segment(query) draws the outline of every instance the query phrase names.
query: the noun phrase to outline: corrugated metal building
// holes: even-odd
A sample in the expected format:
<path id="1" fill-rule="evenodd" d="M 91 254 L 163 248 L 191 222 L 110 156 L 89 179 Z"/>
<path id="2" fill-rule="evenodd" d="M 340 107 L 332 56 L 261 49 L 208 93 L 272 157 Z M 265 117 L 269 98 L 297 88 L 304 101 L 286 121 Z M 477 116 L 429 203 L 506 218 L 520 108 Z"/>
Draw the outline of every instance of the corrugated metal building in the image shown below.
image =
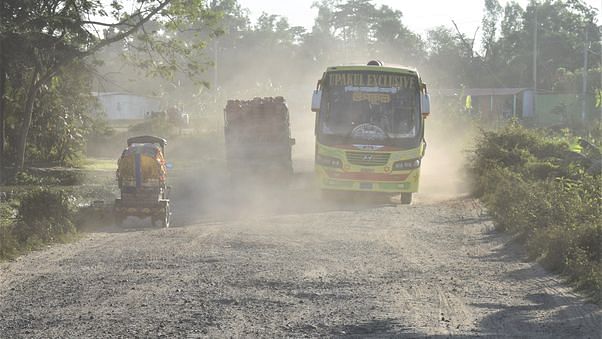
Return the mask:
<path id="1" fill-rule="evenodd" d="M 434 97 L 438 96 L 443 97 L 454 97 L 463 100 L 470 98 L 470 104 L 472 113 L 478 115 L 482 118 L 491 121 L 513 117 L 517 117 L 521 118 L 534 116 L 534 90 L 527 88 L 467 88 L 463 89 L 444 89 L 432 91 Z"/>
<path id="2" fill-rule="evenodd" d="M 540 92 L 536 94 L 534 90 L 529 88 L 465 88 L 463 89 L 437 89 L 430 91 L 435 100 L 460 100 L 464 105 L 467 112 L 479 117 L 485 121 L 493 123 L 515 117 L 522 119 L 528 119 L 537 126 L 543 127 L 592 122 L 599 116 L 600 112 L 595 102 L 597 98 L 589 92 L 585 98 L 586 110 L 584 116 L 582 112 L 583 96 L 579 93 L 546 93 Z"/>

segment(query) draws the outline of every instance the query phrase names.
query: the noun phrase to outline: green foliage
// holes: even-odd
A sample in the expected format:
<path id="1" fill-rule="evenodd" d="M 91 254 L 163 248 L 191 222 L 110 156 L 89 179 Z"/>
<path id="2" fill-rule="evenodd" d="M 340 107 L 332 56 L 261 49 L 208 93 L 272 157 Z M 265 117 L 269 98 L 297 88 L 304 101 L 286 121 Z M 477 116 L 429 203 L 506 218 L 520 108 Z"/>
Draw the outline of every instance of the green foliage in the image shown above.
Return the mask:
<path id="1" fill-rule="evenodd" d="M 85 178 L 83 172 L 71 169 L 61 169 L 57 170 L 53 170 L 23 171 L 17 172 L 12 181 L 11 184 L 22 186 L 73 186 L 82 184 Z"/>
<path id="2" fill-rule="evenodd" d="M 497 229 L 514 234 L 525 243 L 530 256 L 541 261 L 547 267 L 567 275 L 580 287 L 590 291 L 597 302 L 602 302 L 602 268 L 600 264 L 602 251 L 602 176 L 588 174 L 582 164 L 572 162 L 567 157 L 571 138 L 566 136 L 551 137 L 542 132 L 529 130 L 514 123 L 499 132 L 484 132 L 476 146 L 472 162 L 472 173 L 475 193 L 481 197 L 496 222 Z"/>
<path id="3" fill-rule="evenodd" d="M 543 180 L 549 178 L 554 178 L 569 170 L 563 165 L 565 156 L 569 149 L 569 145 L 565 140 L 551 138 L 542 132 L 529 130 L 515 122 L 511 123 L 500 131 L 484 131 L 481 136 L 477 139 L 472 168 L 475 178 L 481 178 L 500 168 L 506 169 L 521 179 L 530 180 Z M 482 193 L 484 188 L 477 184 L 475 193 Z"/>
<path id="4" fill-rule="evenodd" d="M 51 185 L 55 185 L 59 183 L 58 179 L 53 178 L 49 178 L 37 176 L 29 173 L 25 171 L 20 171 L 15 175 L 14 180 L 14 185 L 30 186 Z"/>
<path id="5" fill-rule="evenodd" d="M 10 258 L 14 257 L 17 253 L 18 244 L 16 238 L 14 234 L 14 227 L 12 222 L 15 212 L 13 208 L 9 205 L 4 203 L 0 203 L 0 260 L 6 258 Z"/>
<path id="6" fill-rule="evenodd" d="M 0 225 L 0 260 L 6 259 L 10 259 L 16 256 L 18 252 L 18 244 L 16 239 L 14 235 L 13 225 Z"/>
<path id="7" fill-rule="evenodd" d="M 0 203 L 0 260 L 11 259 L 23 252 L 36 249 L 45 244 L 69 241 L 76 235 L 75 222 L 83 222 L 82 215 L 75 205 L 75 195 L 62 190 L 43 188 L 38 188 L 19 195 L 16 199 L 20 202 L 14 206 L 6 203 Z"/>
<path id="8" fill-rule="evenodd" d="M 531 1 L 524 9 L 516 2 L 507 2 L 498 20 L 497 1 L 486 0 L 487 10 L 483 21 L 484 25 L 486 55 L 482 58 L 483 70 L 490 70 L 490 76 L 482 77 L 479 86 L 484 87 L 500 86 L 507 87 L 533 87 L 533 46 L 535 39 L 535 25 L 537 21 L 537 47 L 540 60 L 537 64 L 538 79 L 536 84 L 539 89 L 555 89 L 570 92 L 580 91 L 580 81 L 573 81 L 563 76 L 571 74 L 583 67 L 583 42 L 585 38 L 584 28 L 588 30 L 589 41 L 593 42 L 592 51 L 599 51 L 600 34 L 596 24 L 596 11 L 579 0 L 561 0 Z M 491 30 L 498 21 L 501 25 L 500 37 L 496 39 Z M 591 89 L 600 87 L 600 77 L 591 77 L 590 82 Z M 559 68 L 565 71 L 559 73 Z M 599 64 L 599 60 L 592 63 Z"/>
<path id="9" fill-rule="evenodd" d="M 27 247 L 34 247 L 42 243 L 59 241 L 63 241 L 67 239 L 75 233 L 75 228 L 72 220 L 75 212 L 74 200 L 73 196 L 61 190 L 36 189 L 29 192 L 21 198 L 17 216 L 18 220 L 16 227 L 16 235 L 20 243 L 27 244 Z"/>
<path id="10" fill-rule="evenodd" d="M 99 74 L 111 74 L 97 86 L 108 91 L 127 91 L 162 97 L 167 104 L 184 103 L 197 120 L 202 120 L 209 114 L 217 114 L 227 97 L 249 97 L 275 93 L 297 95 L 313 84 L 325 65 L 365 61 L 371 58 L 418 67 L 431 87 L 445 88 L 474 87 L 531 87 L 535 17 L 538 23 L 537 47 L 540 55 L 538 89 L 571 92 L 580 91 L 584 29 L 588 30 L 592 51 L 598 51 L 600 39 L 596 11 L 579 0 L 559 0 L 533 1 L 524 7 L 509 1 L 503 8 L 498 0 L 485 0 L 480 36 L 451 27 L 434 27 L 423 37 L 407 28 L 402 11 L 367 0 L 321 0 L 314 4 L 318 14 L 311 29 L 291 26 L 285 17 L 263 13 L 254 24 L 238 0 L 139 0 L 136 6 L 122 6 L 119 1 L 76 0 L 55 7 L 52 1 L 35 1 L 5 0 L 0 14 L 0 53 L 7 67 L 6 111 L 8 158 L 19 165 L 21 136 L 30 133 L 26 117 L 28 98 L 34 97 L 31 130 L 25 149 L 28 160 L 57 162 L 64 165 L 73 165 L 81 154 L 87 137 L 103 127 L 96 124 L 90 116 L 91 64 L 100 60 L 112 60 L 97 68 Z M 590 58 L 589 91 L 600 88 L 600 58 Z M 105 25 L 87 22 L 88 18 L 101 18 Z M 211 92 L 200 86 L 214 82 Z"/>
<path id="11" fill-rule="evenodd" d="M 219 19 L 218 31 L 223 31 L 223 35 L 214 34 L 213 27 L 202 22 L 192 26 L 192 33 L 178 32 L 174 37 L 192 43 L 202 41 L 206 43 L 202 53 L 192 52 L 187 58 L 195 58 L 200 68 L 207 71 L 196 80 L 212 85 L 208 88 L 200 88 L 183 69 L 169 69 L 173 76 L 168 79 L 156 79 L 148 70 L 155 66 L 169 68 L 170 61 L 142 63 L 145 75 L 119 62 L 108 63 L 100 68 L 102 74 L 110 74 L 106 91 L 128 91 L 160 97 L 168 104 L 182 103 L 193 121 L 206 121 L 208 116 L 223 118 L 219 115 L 227 99 L 271 95 L 284 95 L 292 108 L 307 109 L 306 99 L 291 99 L 312 88 L 325 66 L 363 62 L 376 58 L 388 62 L 416 67 L 431 88 L 532 87 L 533 37 L 533 14 L 537 8 L 540 29 L 539 36 L 540 59 L 538 89 L 545 90 L 580 91 L 581 81 L 578 75 L 582 66 L 583 26 L 588 25 L 592 51 L 599 51 L 599 33 L 595 28 L 596 20 L 589 22 L 592 11 L 585 6 L 576 6 L 583 1 L 563 0 L 531 2 L 524 7 L 513 1 L 503 7 L 498 0 L 485 0 L 482 24 L 479 32 L 465 32 L 450 25 L 432 28 L 422 36 L 408 28 L 402 4 L 392 7 L 365 0 L 321 0 L 314 3 L 317 14 L 311 29 L 292 26 L 285 17 L 264 12 L 254 23 L 238 0 L 219 0 L 205 3 Z M 118 56 L 126 52 L 135 64 L 135 56 L 129 55 L 133 50 L 137 56 L 145 57 L 144 51 L 121 45 L 114 45 L 101 52 L 99 59 L 120 60 Z M 589 90 L 600 87 L 600 77 L 594 70 L 599 68 L 599 58 L 590 58 Z M 134 35 L 131 45 L 141 47 L 152 43 Z M 145 28 L 147 33 L 156 31 L 159 23 L 151 22 Z M 172 50 L 171 46 L 157 48 L 161 53 Z M 520 110 L 522 103 L 519 95 L 517 104 Z M 152 36 L 160 44 L 161 36 Z M 206 125 L 216 126 L 211 120 Z"/>
<path id="12" fill-rule="evenodd" d="M 92 96 L 91 79 L 91 70 L 87 65 L 80 63 L 74 63 L 60 75 L 54 78 L 49 89 L 38 96 L 39 104 L 34 110 L 34 116 L 29 136 L 28 151 L 30 161 L 41 161 L 55 163 L 62 165 L 74 165 L 81 157 L 85 148 L 87 135 L 96 128 L 96 120 L 92 113 L 97 100 Z"/>
<path id="13" fill-rule="evenodd" d="M 86 137 L 93 128 L 94 119 L 90 118 L 90 110 L 93 99 L 91 95 L 91 76 L 93 72 L 88 66 L 95 61 L 89 57 L 113 43 L 121 43 L 121 48 L 130 51 L 129 56 L 149 74 L 172 79 L 176 70 L 197 82 L 203 82 L 197 77 L 206 65 L 200 57 L 199 51 L 203 49 L 206 38 L 217 35 L 207 27 L 214 24 L 218 16 L 206 6 L 204 0 L 139 0 L 135 6 L 122 6 L 116 1 L 111 3 L 95 0 L 55 1 L 27 1 L 7 0 L 2 2 L 0 13 L 0 58 L 2 62 L 0 78 L 6 80 L 0 98 L 8 98 L 6 103 L 8 134 L 8 155 L 20 170 L 25 167 L 25 160 L 55 161 L 64 165 L 74 165 L 85 146 Z"/>
<path id="14" fill-rule="evenodd" d="M 48 176 L 58 180 L 58 184 L 62 186 L 73 186 L 82 185 L 86 180 L 85 173 L 76 169 L 67 169 L 63 170 L 52 171 Z"/>

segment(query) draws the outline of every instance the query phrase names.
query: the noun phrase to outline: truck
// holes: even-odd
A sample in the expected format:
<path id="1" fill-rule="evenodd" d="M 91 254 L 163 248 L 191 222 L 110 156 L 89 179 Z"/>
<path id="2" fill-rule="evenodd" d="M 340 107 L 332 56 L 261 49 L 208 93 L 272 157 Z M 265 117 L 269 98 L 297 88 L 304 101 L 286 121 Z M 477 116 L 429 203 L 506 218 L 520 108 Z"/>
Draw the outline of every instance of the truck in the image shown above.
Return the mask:
<path id="1" fill-rule="evenodd" d="M 419 185 L 420 169 L 426 149 L 425 133 L 425 120 L 430 112 L 430 101 L 426 85 L 415 69 L 394 65 L 388 65 L 375 60 L 361 65 L 349 65 L 328 67 L 317 84 L 312 97 L 312 111 L 316 112 L 315 125 L 315 171 L 319 187 L 324 193 L 341 191 L 356 192 L 376 192 L 394 195 L 400 194 L 401 204 L 411 204 L 412 194 L 418 191 Z"/>
<path id="2" fill-rule="evenodd" d="M 232 180 L 237 180 L 243 178 L 247 179 L 250 174 L 256 179 L 268 182 L 289 183 L 293 177 L 292 154 L 292 147 L 296 141 L 291 136 L 289 118 L 289 112 L 284 97 L 273 97 L 255 98 L 251 100 L 229 100 L 224 110 L 224 129 L 227 166 Z"/>

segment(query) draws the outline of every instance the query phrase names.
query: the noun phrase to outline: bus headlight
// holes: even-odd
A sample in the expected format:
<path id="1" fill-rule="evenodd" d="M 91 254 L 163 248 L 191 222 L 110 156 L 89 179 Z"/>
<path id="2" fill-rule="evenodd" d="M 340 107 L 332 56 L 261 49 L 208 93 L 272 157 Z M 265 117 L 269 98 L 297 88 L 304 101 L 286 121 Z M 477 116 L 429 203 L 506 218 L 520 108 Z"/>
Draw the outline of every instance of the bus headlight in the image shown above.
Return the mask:
<path id="1" fill-rule="evenodd" d="M 398 161 L 393 164 L 393 170 L 406 170 L 415 169 L 420 167 L 421 161 L 420 159 L 414 159 L 410 160 L 406 160 Z"/>
<path id="2" fill-rule="evenodd" d="M 337 168 L 341 168 L 342 166 L 342 161 L 336 158 L 327 156 L 324 156 L 320 154 L 317 154 L 316 159 L 316 163 L 323 166 Z"/>

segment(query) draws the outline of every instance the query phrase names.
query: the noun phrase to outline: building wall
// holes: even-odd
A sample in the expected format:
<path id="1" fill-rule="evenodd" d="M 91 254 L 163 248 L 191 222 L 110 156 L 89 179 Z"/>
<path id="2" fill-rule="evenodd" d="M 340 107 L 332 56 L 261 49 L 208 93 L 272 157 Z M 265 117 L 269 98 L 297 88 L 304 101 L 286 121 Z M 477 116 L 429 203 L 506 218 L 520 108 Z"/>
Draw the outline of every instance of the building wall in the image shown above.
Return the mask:
<path id="1" fill-rule="evenodd" d="M 522 93 L 522 96 L 516 96 L 523 99 L 519 102 L 522 102 L 521 106 L 517 105 L 517 110 L 521 108 L 522 114 L 518 115 L 524 118 L 533 118 L 535 115 L 534 109 L 535 101 L 535 91 L 533 90 L 527 90 Z"/>
<path id="2" fill-rule="evenodd" d="M 472 97 L 473 110 L 485 121 L 495 122 L 495 121 L 508 119 L 515 115 L 520 116 L 522 110 L 520 106 L 519 98 L 517 98 L 517 102 L 516 113 L 514 113 L 514 104 L 512 95 L 507 95 L 505 96 L 482 96 Z"/>
<path id="3" fill-rule="evenodd" d="M 122 93 L 120 94 L 99 94 L 97 97 L 101 107 L 109 120 L 124 120 L 143 119 L 147 112 L 158 111 L 160 110 L 160 100 L 155 98 L 127 94 Z"/>

